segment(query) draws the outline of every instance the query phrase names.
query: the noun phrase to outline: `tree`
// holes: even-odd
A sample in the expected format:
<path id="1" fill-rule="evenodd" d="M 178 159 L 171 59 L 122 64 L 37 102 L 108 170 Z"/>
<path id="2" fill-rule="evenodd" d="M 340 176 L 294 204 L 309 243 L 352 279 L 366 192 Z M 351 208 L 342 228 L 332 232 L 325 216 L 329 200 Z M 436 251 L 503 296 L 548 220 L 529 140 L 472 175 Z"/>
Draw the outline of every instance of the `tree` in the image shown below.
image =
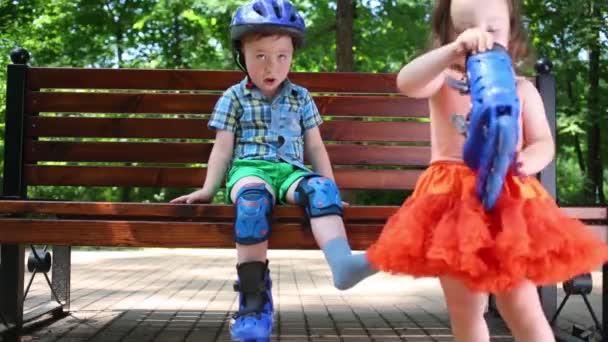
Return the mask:
<path id="1" fill-rule="evenodd" d="M 9 51 L 18 46 L 26 48 L 32 55 L 31 65 L 39 66 L 237 69 L 231 57 L 231 45 L 228 34 L 231 17 L 237 7 L 248 0 L 21 0 L 0 2 L 0 61 L 7 65 Z M 538 56 L 547 56 L 553 61 L 557 84 L 559 196 L 561 202 L 570 204 L 605 200 L 607 190 L 608 134 L 602 134 L 608 127 L 608 97 L 599 95 L 608 93 L 608 3 L 604 0 L 584 0 L 575 3 L 567 0 L 524 0 L 527 27 Z M 305 18 L 307 29 L 307 45 L 296 53 L 293 67 L 294 71 L 322 71 L 351 70 L 371 72 L 396 72 L 405 64 L 427 48 L 432 0 L 291 0 Z M 108 189 L 75 189 L 73 197 L 106 198 L 117 195 Z M 0 132 L 4 126 L 5 68 L 0 68 Z M 133 189 L 132 200 L 167 199 L 160 195 Z"/>
<path id="2" fill-rule="evenodd" d="M 230 51 L 230 43 L 228 37 L 228 29 L 232 14 L 236 7 L 236 3 L 229 3 L 208 1 L 184 0 L 158 1 L 151 10 L 136 23 L 134 27 L 137 31 L 140 55 L 140 60 L 151 67 L 170 68 L 210 68 L 223 69 L 234 68 Z"/>
<path id="3" fill-rule="evenodd" d="M 540 55 L 549 57 L 553 61 L 557 82 L 558 101 L 557 105 L 559 133 L 558 138 L 559 157 L 558 164 L 558 176 L 569 179 L 571 185 L 558 187 L 558 196 L 565 202 L 605 202 L 605 192 L 602 188 L 606 182 L 603 177 L 606 159 L 605 154 L 608 149 L 608 137 L 600 133 L 607 128 L 608 116 L 606 110 L 608 103 L 607 99 L 599 97 L 599 93 L 605 93 L 608 89 L 606 74 L 607 70 L 605 61 L 608 57 L 607 25 L 608 19 L 608 5 L 605 1 L 587 0 L 575 3 L 564 0 L 554 0 L 549 2 L 537 0 L 529 0 L 524 3 L 528 18 L 528 25 L 533 44 Z M 578 166 L 578 171 L 568 165 L 573 162 Z M 584 182 L 576 183 L 577 179 L 584 179 Z M 586 142 L 579 137 L 586 135 Z M 563 189 L 569 189 L 564 194 Z"/>
<path id="4" fill-rule="evenodd" d="M 337 50 L 336 48 L 337 62 L 336 71 L 343 72 L 349 72 L 354 70 L 353 41 L 353 23 L 356 4 L 353 0 L 337 0 L 336 23 L 336 40 Z"/>

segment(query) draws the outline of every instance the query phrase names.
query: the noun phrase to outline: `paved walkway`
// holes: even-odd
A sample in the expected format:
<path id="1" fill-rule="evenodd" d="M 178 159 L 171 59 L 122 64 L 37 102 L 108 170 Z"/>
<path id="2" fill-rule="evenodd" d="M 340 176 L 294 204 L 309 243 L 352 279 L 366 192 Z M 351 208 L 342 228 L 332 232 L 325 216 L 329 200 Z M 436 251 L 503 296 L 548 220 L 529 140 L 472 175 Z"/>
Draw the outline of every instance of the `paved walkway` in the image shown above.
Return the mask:
<path id="1" fill-rule="evenodd" d="M 229 315 L 236 309 L 236 294 L 231 290 L 235 274 L 234 250 L 194 249 L 146 249 L 134 251 L 73 252 L 72 295 L 71 315 L 67 317 L 29 332 L 20 339 L 24 341 L 62 341 L 70 342 L 93 341 L 229 341 L 228 326 Z M 273 291 L 277 310 L 275 332 L 272 341 L 452 341 L 446 310 L 438 282 L 434 279 L 416 279 L 379 274 L 366 280 L 351 290 L 341 292 L 332 287 L 330 273 L 319 251 L 270 251 L 270 266 L 274 283 Z M 581 298 L 570 298 L 558 326 L 568 330 L 574 322 L 587 326 L 593 325 Z M 49 296 L 43 277 L 38 276 L 25 305 L 31 307 Z M 507 329 L 500 320 L 489 318 L 493 341 L 512 341 Z M 600 272 L 594 274 L 595 288 L 590 299 L 601 318 Z"/>

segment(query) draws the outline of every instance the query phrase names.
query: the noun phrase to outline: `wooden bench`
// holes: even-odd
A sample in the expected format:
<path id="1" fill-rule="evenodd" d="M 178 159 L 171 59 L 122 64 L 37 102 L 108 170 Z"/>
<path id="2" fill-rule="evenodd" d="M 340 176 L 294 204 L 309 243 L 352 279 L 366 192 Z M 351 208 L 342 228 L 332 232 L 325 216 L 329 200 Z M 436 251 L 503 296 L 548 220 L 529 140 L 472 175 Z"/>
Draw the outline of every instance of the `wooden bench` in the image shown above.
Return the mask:
<path id="1" fill-rule="evenodd" d="M 70 276 L 70 246 L 201 247 L 233 247 L 233 206 L 219 204 L 177 205 L 162 203 L 89 202 L 72 198 L 28 199 L 28 189 L 41 186 L 72 187 L 76 186 L 182 188 L 184 193 L 202 184 L 214 134 L 206 126 L 209 114 L 222 91 L 243 78 L 243 73 L 230 71 L 47 68 L 29 67 L 26 60 L 15 54 L 8 68 L 4 182 L 3 199 L 0 203 L 0 240 L 2 251 L 0 270 L 0 311 L 8 328 L 19 328 L 26 322 L 45 313 L 60 313 L 69 310 Z M 394 74 L 348 73 L 292 73 L 290 79 L 313 92 L 316 103 L 326 121 L 321 127 L 340 188 L 349 191 L 375 190 L 379 191 L 411 189 L 430 158 L 427 102 L 397 95 Z M 23 313 L 25 248 L 30 245 L 53 245 L 52 285 L 55 302 Z M 398 207 L 393 205 L 351 205 L 345 209 L 344 218 L 352 248 L 363 249 L 376 239 L 385 221 Z M 280 206 L 275 209 L 270 248 L 318 249 L 300 207 Z M 545 73 L 537 78 L 545 99 L 554 100 L 551 74 Z M 601 212 L 572 209 L 572 215 L 596 215 Z M 550 295 L 544 298 L 550 305 L 557 300 Z M 554 106 L 549 103 L 549 114 L 554 116 Z"/>

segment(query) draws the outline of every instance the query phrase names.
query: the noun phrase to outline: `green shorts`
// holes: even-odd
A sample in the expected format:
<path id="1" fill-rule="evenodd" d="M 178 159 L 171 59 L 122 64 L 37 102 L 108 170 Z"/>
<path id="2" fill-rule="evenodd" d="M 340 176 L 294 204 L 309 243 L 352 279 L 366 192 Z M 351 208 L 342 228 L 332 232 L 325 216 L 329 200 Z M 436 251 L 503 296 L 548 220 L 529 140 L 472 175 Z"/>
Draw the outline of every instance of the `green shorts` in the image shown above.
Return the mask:
<path id="1" fill-rule="evenodd" d="M 262 160 L 240 160 L 236 159 L 233 164 L 228 174 L 228 179 L 226 185 L 226 200 L 230 204 L 230 194 L 233 187 L 237 181 L 244 177 L 251 176 L 255 176 L 260 178 L 266 182 L 272 189 L 279 203 L 285 203 L 285 196 L 290 186 L 301 177 L 310 173 L 310 171 L 302 169 L 285 162 L 274 162 Z"/>

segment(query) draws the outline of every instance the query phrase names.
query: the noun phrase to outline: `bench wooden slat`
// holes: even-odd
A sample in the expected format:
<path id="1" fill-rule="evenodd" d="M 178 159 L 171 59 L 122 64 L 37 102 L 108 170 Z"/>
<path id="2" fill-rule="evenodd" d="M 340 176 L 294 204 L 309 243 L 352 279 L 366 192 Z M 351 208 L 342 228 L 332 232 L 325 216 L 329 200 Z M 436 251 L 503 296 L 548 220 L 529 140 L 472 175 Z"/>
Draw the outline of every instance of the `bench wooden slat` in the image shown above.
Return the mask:
<path id="1" fill-rule="evenodd" d="M 589 225 L 590 229 L 597 235 L 600 240 L 605 242 L 608 243 L 608 226 L 606 225 Z"/>
<path id="2" fill-rule="evenodd" d="M 608 220 L 608 208 L 604 207 L 561 207 L 569 216 L 577 218 L 583 220 L 601 220 L 605 221 Z"/>
<path id="3" fill-rule="evenodd" d="M 0 244 L 17 244 L 21 243 L 62 245 L 156 247 L 189 247 L 234 248 L 233 223 L 191 222 L 79 220 L 10 219 L 2 219 L 0 226 Z M 310 230 L 306 225 L 294 223 L 276 223 L 273 227 L 272 235 L 269 241 L 270 248 L 313 249 L 318 249 Z M 377 239 L 382 227 L 382 223 L 371 223 L 367 224 L 353 224 L 348 226 L 347 230 L 351 246 L 355 249 L 364 249 Z"/>
<path id="4" fill-rule="evenodd" d="M 241 71 L 195 70 L 143 69 L 44 68 L 38 67 L 28 68 L 28 87 L 35 90 L 45 88 L 80 89 L 134 89 L 185 90 L 215 90 L 222 91 L 245 78 Z M 339 73 L 325 72 L 308 73 L 304 72 L 291 72 L 290 80 L 314 92 L 386 93 L 397 93 L 396 84 L 396 74 L 366 73 Z"/>
<path id="5" fill-rule="evenodd" d="M 365 141 L 388 142 L 415 142 L 419 143 L 430 142 L 430 130 L 429 123 L 412 121 L 402 122 L 355 121 L 337 121 L 326 121 L 320 127 L 321 133 L 324 141 L 328 143 L 332 141 Z"/>
<path id="6" fill-rule="evenodd" d="M 85 137 L 108 138 L 148 138 L 199 139 L 215 139 L 215 132 L 207 128 L 208 119 L 168 118 L 97 118 L 75 117 L 29 117 L 26 126 L 26 136 L 31 137 Z"/>
<path id="7" fill-rule="evenodd" d="M 29 92 L 28 103 L 29 112 L 103 113 L 172 114 L 210 114 L 219 98 L 220 94 L 169 94 L 147 93 L 110 93 L 40 92 Z M 403 96 L 315 96 L 314 99 L 321 114 L 336 116 L 368 116 L 391 117 L 426 117 L 429 111 L 427 102 L 419 99 L 408 98 Z"/>
<path id="8" fill-rule="evenodd" d="M 94 217 L 123 217 L 168 219 L 206 221 L 226 221 L 231 222 L 234 218 L 234 205 L 202 204 L 188 205 L 184 204 L 152 203 L 107 202 L 46 201 L 33 200 L 25 201 L 14 200 L 16 201 L 5 200 L 0 202 L 0 214 L 46 214 L 67 216 Z M 344 211 L 344 218 L 346 222 L 374 221 L 383 222 L 399 208 L 395 206 L 345 206 Z M 297 221 L 304 220 L 305 214 L 301 207 L 292 205 L 279 205 L 274 207 L 272 217 L 276 220 L 282 220 L 289 219 Z"/>
<path id="9" fill-rule="evenodd" d="M 84 216 L 142 216 L 157 220 L 132 220 L 74 219 L 38 219 L 0 218 L 0 244 L 27 243 L 40 244 L 104 246 L 165 247 L 204 247 L 233 248 L 233 225 L 230 221 L 232 207 L 224 205 L 190 205 L 77 202 L 13 201 L 0 201 L 0 213 L 49 213 Z M 398 209 L 394 206 L 370 207 L 354 207 L 346 207 L 345 218 L 350 242 L 355 249 L 363 249 L 376 240 L 386 218 Z M 301 208 L 292 206 L 276 207 L 274 216 L 277 221 L 273 225 L 273 232 L 270 242 L 270 248 L 291 248 L 316 249 L 310 230 L 301 218 Z M 227 222 L 158 221 L 158 218 L 169 217 L 184 219 L 199 217 L 203 220 L 205 215 L 211 215 L 214 220 L 225 218 Z M 602 238 L 606 238 L 608 225 L 595 225 L 590 227 Z M 358 219 L 368 220 L 374 217 L 378 222 L 356 223 Z M 292 223 L 279 221 L 289 218 L 298 220 L 298 216 L 300 222 Z"/>
<path id="10" fill-rule="evenodd" d="M 192 205 L 161 203 L 99 202 L 94 202 L 22 200 L 2 200 L 0 204 L 0 213 L 23 214 L 29 213 L 44 214 L 94 216 L 117 216 L 150 217 L 205 220 L 211 218 L 219 220 L 224 219 L 232 219 L 234 215 L 233 205 L 201 204 Z M 344 221 L 373 220 L 384 221 L 397 210 L 398 206 L 345 206 Z M 274 208 L 272 216 L 276 219 L 300 219 L 305 216 L 301 207 L 289 205 L 281 205 Z M 584 219 L 590 216 L 579 214 L 597 209 L 604 212 L 607 208 L 571 207 L 565 207 L 568 216 L 579 219 Z M 605 224 L 592 225 L 597 230 L 608 228 Z M 593 218 L 598 219 L 599 215 Z"/>
<path id="11" fill-rule="evenodd" d="M 28 117 L 26 133 L 29 137 L 86 137 L 109 138 L 145 138 L 198 139 L 214 139 L 215 132 L 207 128 L 208 119 L 133 118 L 94 118 L 72 117 Z M 403 122 L 353 121 L 345 120 L 332 120 L 324 122 L 320 127 L 324 141 L 355 141 L 406 142 L 410 141 L 423 142 L 428 142 L 430 138 L 429 123 L 411 121 Z"/>
<path id="12" fill-rule="evenodd" d="M 159 113 L 182 114 L 207 114 L 211 113 L 220 95 L 216 94 L 169 94 L 147 93 L 103 93 L 81 92 L 42 92 L 34 91 L 29 93 L 28 100 L 28 108 L 30 112 L 100 113 L 137 113 L 141 114 L 148 113 L 154 114 Z"/>
<path id="13" fill-rule="evenodd" d="M 196 247 L 229 248 L 233 247 L 233 224 L 229 222 L 192 222 L 121 220 L 96 220 L 86 219 L 62 220 L 5 218 L 0 220 L 0 244 L 32 243 L 37 244 L 106 246 L 161 247 Z M 274 222 L 270 248 L 317 249 L 310 230 L 305 223 L 290 223 Z M 376 240 L 383 226 L 383 222 L 351 223 L 347 221 L 346 227 L 351 245 L 356 249 L 363 249 Z M 381 207 L 375 212 L 388 216 L 397 207 Z M 201 206 L 181 206 L 179 214 L 193 214 L 192 208 Z M 599 234 L 605 236 L 607 228 L 605 225 L 591 226 Z M 289 215 L 289 211 L 300 209 L 286 207 L 282 213 Z M 354 207 L 346 210 L 355 212 L 361 208 Z M 171 205 L 159 205 L 159 207 L 165 206 L 165 210 Z"/>
<path id="14" fill-rule="evenodd" d="M 96 166 L 49 166 L 26 165 L 24 170 L 27 183 L 32 186 L 41 185 L 74 186 L 128 186 L 151 187 L 180 187 L 193 188 L 201 186 L 206 173 L 204 168 L 186 167 L 182 168 L 174 167 L 144 167 Z M 334 171 L 337 182 L 341 189 L 348 190 L 379 190 L 412 189 L 422 170 L 392 170 L 344 169 L 340 168 Z"/>
<path id="15" fill-rule="evenodd" d="M 30 164 L 39 161 L 110 162 L 174 163 L 204 163 L 208 160 L 212 147 L 211 143 L 150 143 L 120 142 L 80 142 L 58 141 L 30 141 L 25 142 L 26 160 Z M 426 166 L 430 158 L 430 146 L 385 146 L 342 144 L 328 144 L 327 149 L 333 165 L 383 165 L 406 166 Z"/>

